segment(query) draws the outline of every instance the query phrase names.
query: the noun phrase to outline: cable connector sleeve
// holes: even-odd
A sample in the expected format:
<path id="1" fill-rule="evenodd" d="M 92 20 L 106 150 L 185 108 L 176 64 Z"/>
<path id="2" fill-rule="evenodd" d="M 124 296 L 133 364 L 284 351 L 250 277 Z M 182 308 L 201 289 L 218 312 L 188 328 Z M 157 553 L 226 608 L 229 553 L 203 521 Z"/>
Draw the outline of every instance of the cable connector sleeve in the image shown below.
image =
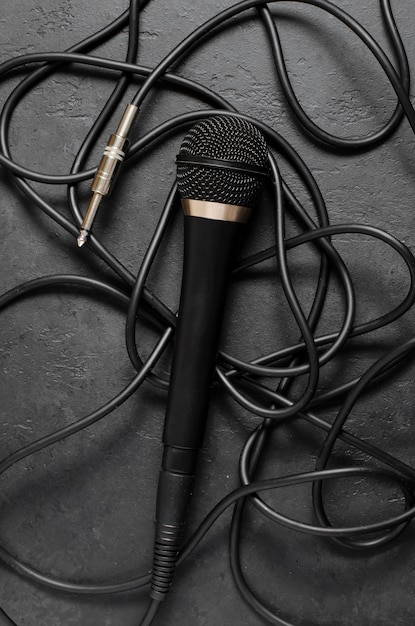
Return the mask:
<path id="1" fill-rule="evenodd" d="M 130 143 L 128 136 L 139 109 L 130 103 L 126 109 L 115 133 L 111 135 L 103 154 L 102 158 L 92 184 L 91 188 L 94 193 L 98 193 L 104 196 L 110 193 L 117 177 L 121 165 L 125 158 Z"/>
<path id="2" fill-rule="evenodd" d="M 160 601 L 164 599 L 170 588 L 174 576 L 175 568 L 181 544 L 183 530 L 193 486 L 193 475 L 175 473 L 163 469 L 160 473 L 157 499 L 155 540 L 150 598 Z"/>

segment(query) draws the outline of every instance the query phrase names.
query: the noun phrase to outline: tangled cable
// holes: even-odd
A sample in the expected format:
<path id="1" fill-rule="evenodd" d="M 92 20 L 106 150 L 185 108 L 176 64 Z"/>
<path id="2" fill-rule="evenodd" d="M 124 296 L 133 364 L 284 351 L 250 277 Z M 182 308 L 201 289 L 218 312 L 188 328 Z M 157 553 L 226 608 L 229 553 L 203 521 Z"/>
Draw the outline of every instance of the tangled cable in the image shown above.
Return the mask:
<path id="1" fill-rule="evenodd" d="M 263 132 L 269 145 L 272 176 L 271 192 L 275 214 L 275 245 L 241 260 L 233 271 L 239 281 L 249 269 L 275 256 L 283 292 L 300 332 L 298 343 L 247 362 L 222 351 L 218 356 L 215 382 L 236 402 L 262 419 L 244 444 L 239 461 L 240 486 L 218 503 L 181 550 L 180 562 L 193 552 L 218 517 L 229 507 L 233 507 L 230 542 L 230 560 L 233 579 L 244 600 L 269 623 L 288 626 L 293 624 L 274 614 L 252 590 L 243 574 L 240 555 L 241 531 L 247 502 L 253 504 L 259 513 L 290 529 L 330 538 L 344 546 L 360 550 L 372 549 L 391 542 L 405 529 L 415 515 L 415 468 L 346 430 L 346 422 L 357 401 L 373 383 L 397 372 L 410 359 L 415 348 L 415 336 L 378 359 L 359 378 L 343 383 L 325 392 L 319 391 L 319 370 L 341 354 L 350 339 L 366 335 L 393 323 L 409 311 L 415 301 L 415 259 L 408 247 L 390 234 L 373 226 L 354 224 L 331 225 L 322 194 L 312 174 L 295 150 L 280 134 L 262 122 L 237 112 L 225 99 L 207 87 L 168 71 L 221 28 L 236 27 L 232 18 L 254 7 L 262 23 L 274 58 L 276 73 L 290 110 L 303 131 L 322 147 L 350 152 L 368 151 L 391 137 L 405 117 L 415 133 L 415 113 L 409 97 L 410 73 L 405 49 L 395 23 L 389 0 L 380 0 L 383 18 L 397 69 L 379 45 L 359 23 L 341 9 L 326 0 L 294 0 L 325 11 L 344 23 L 366 46 L 381 65 L 399 101 L 387 124 L 370 136 L 346 138 L 333 135 L 317 126 L 303 109 L 294 92 L 285 63 L 277 25 L 271 10 L 273 3 L 262 0 L 245 0 L 219 13 L 188 36 L 153 69 L 136 64 L 139 35 L 140 13 L 148 3 L 131 0 L 129 9 L 103 29 L 64 52 L 26 54 L 1 64 L 0 78 L 17 69 L 27 68 L 27 76 L 12 90 L 3 107 L 0 118 L 0 164 L 12 173 L 16 186 L 42 211 L 75 238 L 82 221 L 77 184 L 93 177 L 95 170 L 84 167 L 104 127 L 116 110 L 133 76 L 141 83 L 132 103 L 140 107 L 154 87 L 183 89 L 211 107 L 171 118 L 141 137 L 129 148 L 127 168 L 175 133 L 179 133 L 198 120 L 211 115 L 235 115 L 251 121 Z M 41 290 L 58 290 L 63 286 L 103 295 L 126 308 L 126 348 L 137 375 L 119 394 L 91 414 L 17 450 L 0 462 L 0 473 L 33 454 L 99 421 L 121 405 L 146 381 L 164 390 L 169 382 L 153 370 L 174 335 L 177 315 L 146 287 L 146 280 L 178 204 L 177 188 L 173 184 L 136 277 L 92 233 L 88 246 L 113 272 L 119 286 L 89 277 L 69 275 L 43 276 L 15 287 L 0 297 L 0 310 Z M 33 171 L 15 162 L 11 153 L 9 135 L 13 114 L 23 97 L 56 70 L 62 71 L 69 63 L 97 67 L 119 76 L 116 85 L 74 158 L 69 175 L 49 175 Z M 408 270 L 408 290 L 398 305 L 378 318 L 355 324 L 356 299 L 354 285 L 347 267 L 335 246 L 335 236 L 352 233 L 378 239 L 398 254 Z M 405 510 L 381 522 L 338 528 L 331 523 L 324 501 L 324 482 L 351 477 L 375 478 L 397 484 L 405 500 Z M 256 479 L 272 431 L 287 419 L 302 419 L 328 434 L 317 457 L 315 471 L 264 480 Z M 42 573 L 0 545 L 0 559 L 25 577 L 56 590 L 81 594 L 114 594 L 149 585 L 150 573 L 114 584 L 81 584 L 62 581 Z M 290 250 L 311 243 L 319 254 L 320 266 L 311 308 L 306 316 L 293 287 L 287 257 Z M 266 502 L 262 492 L 312 482 L 312 499 L 316 523 L 310 524 L 282 515 Z M 333 275 L 342 292 L 345 307 L 339 330 L 323 336 L 317 333 L 318 324 L 324 312 L 329 285 Z M 327 468 L 338 438 L 376 460 L 376 465 Z M 275 155 L 288 161 L 308 191 L 319 221 L 315 222 L 281 176 Z M 93 56 L 91 51 L 129 25 L 128 48 L 125 63 Z M 160 331 L 160 337 L 148 358 L 143 361 L 136 342 L 136 320 L 140 309 Z M 56 210 L 28 181 L 67 186 L 72 221 Z M 333 424 L 314 414 L 335 400 L 340 408 Z M 284 235 L 287 211 L 301 227 L 303 233 L 290 239 Z M 141 624 L 151 624 L 157 614 L 158 602 L 152 602 Z M 303 382 L 300 395 L 291 391 L 293 380 Z M 0 623 L 15 624 L 3 612 Z"/>

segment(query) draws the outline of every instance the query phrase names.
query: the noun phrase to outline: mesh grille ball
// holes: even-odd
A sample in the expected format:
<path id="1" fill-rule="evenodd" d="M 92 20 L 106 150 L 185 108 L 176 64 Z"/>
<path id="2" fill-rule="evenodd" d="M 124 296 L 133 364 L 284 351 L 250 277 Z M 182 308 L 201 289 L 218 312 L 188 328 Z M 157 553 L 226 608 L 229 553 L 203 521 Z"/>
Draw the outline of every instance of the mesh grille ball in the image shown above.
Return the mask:
<path id="1" fill-rule="evenodd" d="M 247 121 L 239 118 L 227 116 L 218 116 L 204 119 L 191 128 L 185 136 L 180 149 L 179 156 L 187 156 L 200 157 L 230 161 L 235 161 L 241 164 L 257 166 L 267 170 L 267 146 L 263 136 L 254 125 Z M 223 168 L 212 167 L 207 164 L 199 165 L 193 165 L 185 163 L 178 163 L 177 172 L 177 182 L 181 197 L 185 198 L 238 205 L 253 208 L 262 188 L 262 177 L 258 174 L 227 169 L 225 162 Z"/>

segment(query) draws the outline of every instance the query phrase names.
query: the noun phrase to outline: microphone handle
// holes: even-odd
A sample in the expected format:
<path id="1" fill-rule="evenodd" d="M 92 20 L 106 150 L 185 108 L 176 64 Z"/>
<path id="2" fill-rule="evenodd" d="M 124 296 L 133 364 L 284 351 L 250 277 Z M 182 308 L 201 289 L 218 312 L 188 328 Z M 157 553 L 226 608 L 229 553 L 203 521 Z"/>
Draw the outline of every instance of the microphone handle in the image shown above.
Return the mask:
<path id="1" fill-rule="evenodd" d="M 161 600 L 170 589 L 193 486 L 193 480 L 198 452 L 202 444 L 209 404 L 210 389 L 212 384 L 221 328 L 227 288 L 236 247 L 242 228 L 241 222 L 226 221 L 190 216 L 184 216 L 184 262 L 181 295 L 163 437 L 164 451 L 158 487 L 156 513 L 156 532 L 151 590 L 152 599 Z"/>

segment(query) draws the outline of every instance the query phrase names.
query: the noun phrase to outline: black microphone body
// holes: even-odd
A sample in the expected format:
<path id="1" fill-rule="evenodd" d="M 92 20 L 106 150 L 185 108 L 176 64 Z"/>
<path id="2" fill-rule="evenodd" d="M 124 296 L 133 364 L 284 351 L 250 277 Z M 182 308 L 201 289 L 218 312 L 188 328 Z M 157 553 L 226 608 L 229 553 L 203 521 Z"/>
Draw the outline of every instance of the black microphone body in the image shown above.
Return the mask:
<path id="1" fill-rule="evenodd" d="M 223 118 L 211 118 L 204 122 L 214 153 L 201 156 L 202 164 L 182 165 L 185 182 L 178 177 L 184 212 L 184 261 L 181 294 L 163 438 L 164 452 L 158 487 L 156 514 L 156 533 L 151 592 L 152 599 L 162 600 L 170 588 L 192 491 L 198 452 L 202 445 L 209 404 L 209 397 L 213 378 L 228 284 L 236 249 L 240 235 L 261 187 L 258 181 L 258 174 L 237 172 L 229 195 L 229 174 L 226 170 L 228 162 L 233 167 L 265 166 L 267 152 L 264 140 L 254 127 L 249 128 L 255 139 L 260 136 L 260 149 L 256 164 L 246 159 L 222 159 L 221 169 L 213 173 L 213 182 L 209 179 L 209 191 L 205 185 L 205 176 L 211 177 L 211 169 L 217 169 L 217 149 L 211 136 L 212 130 L 222 133 Z M 194 149 L 201 151 L 204 136 L 198 124 L 194 132 L 198 141 Z M 246 134 L 246 123 L 236 118 L 238 132 Z M 233 118 L 224 118 L 227 127 L 234 124 Z M 215 166 L 208 164 L 210 155 L 215 158 Z M 237 142 L 233 131 L 229 141 Z M 182 153 L 185 152 L 186 140 L 182 143 Z M 226 189 L 222 189 L 221 184 L 224 180 Z"/>
<path id="2" fill-rule="evenodd" d="M 171 388 L 168 401 L 163 441 L 165 445 L 175 448 L 196 449 L 201 448 L 205 419 L 208 411 L 209 393 L 216 357 L 228 283 L 236 246 L 243 224 L 236 222 L 222 222 L 215 220 L 197 217 L 184 216 L 184 263 L 181 298 L 171 378 Z M 174 470 L 185 471 L 178 462 Z"/>

